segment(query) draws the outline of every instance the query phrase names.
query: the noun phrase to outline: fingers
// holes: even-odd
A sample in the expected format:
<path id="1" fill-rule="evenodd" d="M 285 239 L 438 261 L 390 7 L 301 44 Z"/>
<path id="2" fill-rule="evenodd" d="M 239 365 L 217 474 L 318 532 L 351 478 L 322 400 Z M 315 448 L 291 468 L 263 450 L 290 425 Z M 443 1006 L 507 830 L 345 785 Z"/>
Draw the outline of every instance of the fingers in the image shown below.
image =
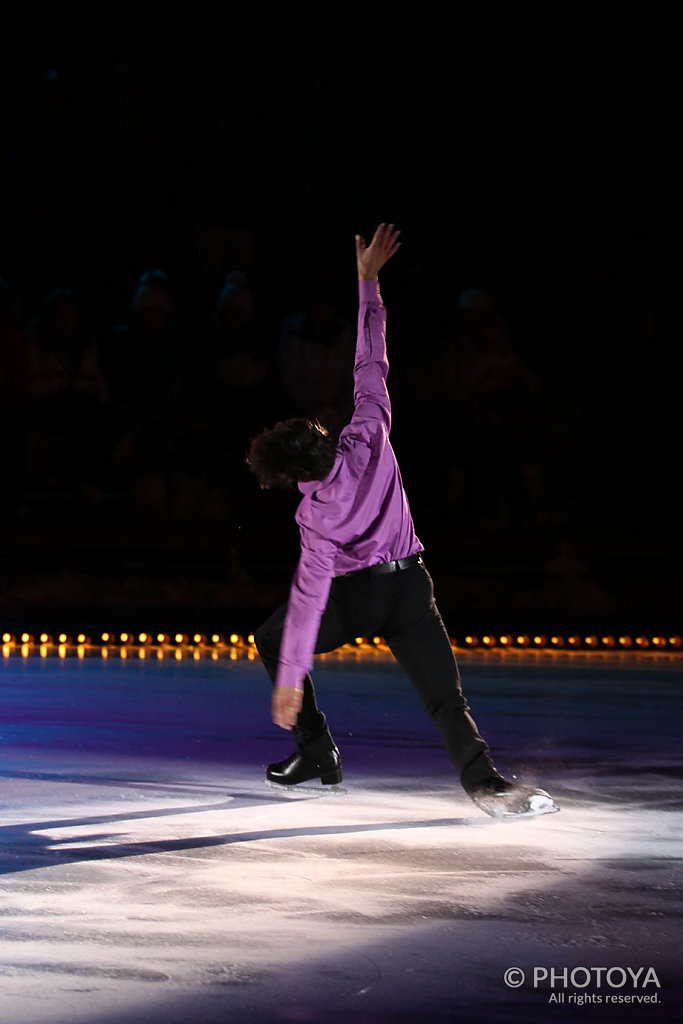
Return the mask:
<path id="1" fill-rule="evenodd" d="M 272 718 L 274 723 L 282 728 L 289 729 L 293 728 L 297 721 L 303 702 L 303 691 L 294 687 L 282 686 L 274 689 L 272 701 Z"/>
<path id="2" fill-rule="evenodd" d="M 376 228 L 371 244 L 372 246 L 376 246 L 378 247 L 382 245 L 385 233 L 387 226 L 386 224 L 381 224 Z"/>
<path id="3" fill-rule="evenodd" d="M 376 230 L 371 245 L 378 250 L 385 254 L 388 259 L 399 248 L 400 244 L 398 240 L 400 235 L 400 231 L 395 229 L 395 225 L 391 224 L 381 223 Z"/>
<path id="4" fill-rule="evenodd" d="M 400 230 L 396 230 L 394 224 L 380 223 L 375 231 L 370 246 L 386 248 L 394 245 L 400 235 Z M 357 252 L 366 249 L 365 243 L 361 235 L 357 234 L 355 238 Z"/>
<path id="5" fill-rule="evenodd" d="M 399 242 L 400 230 L 395 230 L 393 224 L 389 226 L 389 227 L 385 237 L 385 246 L 388 256 L 392 256 L 400 246 L 401 243 Z"/>
<path id="6" fill-rule="evenodd" d="M 398 239 L 401 231 L 396 231 L 387 241 L 387 248 L 386 253 L 388 258 L 394 255 L 396 251 L 401 247 L 401 243 Z"/>
<path id="7" fill-rule="evenodd" d="M 393 224 L 380 223 L 375 231 L 371 243 L 367 248 L 361 235 L 355 236 L 357 262 L 359 273 L 359 280 L 377 280 L 377 273 L 400 247 L 399 233 Z"/>

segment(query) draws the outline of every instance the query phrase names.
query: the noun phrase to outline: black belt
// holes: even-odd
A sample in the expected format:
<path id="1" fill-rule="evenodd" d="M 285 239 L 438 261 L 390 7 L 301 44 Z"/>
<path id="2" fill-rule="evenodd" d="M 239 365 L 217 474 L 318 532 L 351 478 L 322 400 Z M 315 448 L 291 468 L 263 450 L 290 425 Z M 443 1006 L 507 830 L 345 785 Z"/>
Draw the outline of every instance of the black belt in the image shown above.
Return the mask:
<path id="1" fill-rule="evenodd" d="M 370 575 L 377 575 L 396 572 L 404 570 L 416 565 L 423 565 L 421 554 L 415 554 L 405 558 L 376 564 L 370 566 L 359 570 L 355 570 L 345 574 L 347 576 L 363 573 Z"/>

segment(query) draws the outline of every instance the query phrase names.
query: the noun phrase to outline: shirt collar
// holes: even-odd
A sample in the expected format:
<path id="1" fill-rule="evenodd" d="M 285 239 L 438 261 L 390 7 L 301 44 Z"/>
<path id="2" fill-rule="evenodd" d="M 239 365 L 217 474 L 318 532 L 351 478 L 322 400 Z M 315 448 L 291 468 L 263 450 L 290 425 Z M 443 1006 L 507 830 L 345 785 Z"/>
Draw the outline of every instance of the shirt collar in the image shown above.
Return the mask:
<path id="1" fill-rule="evenodd" d="M 305 482 L 299 482 L 298 487 L 301 493 L 306 496 L 313 494 L 320 486 L 321 481 L 309 481 Z"/>

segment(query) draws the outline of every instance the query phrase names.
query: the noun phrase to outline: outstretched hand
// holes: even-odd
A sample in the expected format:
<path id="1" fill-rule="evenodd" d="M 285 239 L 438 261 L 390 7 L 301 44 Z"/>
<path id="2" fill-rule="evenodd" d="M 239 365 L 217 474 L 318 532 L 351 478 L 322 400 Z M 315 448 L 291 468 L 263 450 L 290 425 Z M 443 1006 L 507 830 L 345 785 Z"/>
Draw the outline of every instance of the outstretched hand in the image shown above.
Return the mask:
<path id="1" fill-rule="evenodd" d="M 376 230 L 370 245 L 366 246 L 363 238 L 357 234 L 355 238 L 358 273 L 358 280 L 377 280 L 379 271 L 397 250 L 401 244 L 398 240 L 400 232 L 394 229 L 394 225 L 380 224 Z"/>

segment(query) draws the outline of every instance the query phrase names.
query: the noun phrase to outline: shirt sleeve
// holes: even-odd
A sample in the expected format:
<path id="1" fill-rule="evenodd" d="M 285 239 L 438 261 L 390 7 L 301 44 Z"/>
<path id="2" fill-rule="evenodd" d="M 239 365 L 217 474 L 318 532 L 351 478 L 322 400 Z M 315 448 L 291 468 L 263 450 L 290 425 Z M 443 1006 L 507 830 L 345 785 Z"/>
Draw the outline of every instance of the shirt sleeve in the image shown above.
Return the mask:
<path id="1" fill-rule="evenodd" d="M 291 585 L 275 685 L 301 687 L 304 676 L 312 670 L 314 654 L 321 618 L 326 606 L 333 576 L 336 545 L 322 536 L 302 529 L 300 558 Z"/>
<path id="2" fill-rule="evenodd" d="M 359 281 L 359 302 L 358 327 L 354 371 L 354 413 L 351 423 L 357 423 L 368 420 L 380 420 L 389 432 L 391 424 L 391 408 L 387 385 L 387 379 L 389 367 L 386 348 L 386 310 L 382 302 L 378 281 Z"/>

